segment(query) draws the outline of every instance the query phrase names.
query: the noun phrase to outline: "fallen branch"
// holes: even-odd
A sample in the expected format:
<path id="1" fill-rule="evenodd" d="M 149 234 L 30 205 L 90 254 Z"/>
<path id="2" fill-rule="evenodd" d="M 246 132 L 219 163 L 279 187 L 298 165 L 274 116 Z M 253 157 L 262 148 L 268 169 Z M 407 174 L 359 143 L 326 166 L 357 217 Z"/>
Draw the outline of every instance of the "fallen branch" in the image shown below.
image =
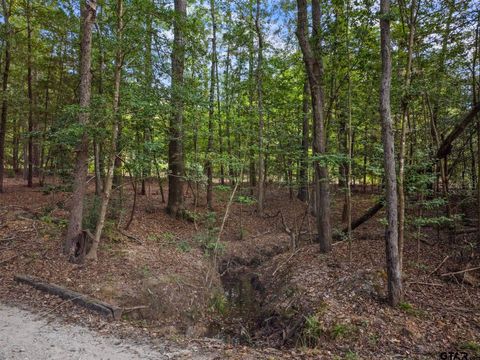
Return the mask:
<path id="1" fill-rule="evenodd" d="M 384 200 L 383 198 L 380 200 L 366 211 L 362 216 L 351 222 L 351 230 L 352 231 L 370 219 L 383 208 L 384 204 Z M 345 227 L 341 232 L 334 235 L 334 239 L 339 239 L 343 237 L 343 234 L 346 234 L 348 231 L 348 227 Z"/>
<path id="2" fill-rule="evenodd" d="M 279 265 L 276 269 L 272 274 L 272 277 L 275 276 L 275 275 L 280 268 L 288 263 L 294 256 L 300 252 L 301 248 L 299 248 L 288 257 L 285 261 L 280 264 Z"/>
<path id="3" fill-rule="evenodd" d="M 129 239 L 130 239 L 140 244 L 143 244 L 142 240 L 141 240 L 138 238 L 132 235 L 131 235 L 120 229 L 119 230 L 120 234 L 121 234 Z"/>
<path id="4" fill-rule="evenodd" d="M 448 276 L 453 275 L 460 274 L 476 270 L 480 269 L 480 265 L 479 267 L 476 267 L 463 270 L 459 271 L 453 272 L 442 274 L 439 276 Z"/>
<path id="5" fill-rule="evenodd" d="M 442 287 L 445 285 L 441 284 L 434 283 L 420 282 L 407 282 L 408 285 L 418 285 L 433 286 Z"/>
<path id="6" fill-rule="evenodd" d="M 440 145 L 437 154 L 437 158 L 441 159 L 446 157 L 450 153 L 452 149 L 452 144 L 457 137 L 460 136 L 470 123 L 475 119 L 476 115 L 480 110 L 480 102 L 472 108 L 456 125 L 449 134 L 443 141 Z"/>
<path id="7" fill-rule="evenodd" d="M 100 301 L 83 294 L 67 289 L 55 284 L 49 284 L 38 278 L 27 275 L 15 275 L 13 279 L 19 283 L 24 283 L 44 292 L 58 296 L 64 300 L 68 300 L 81 306 L 99 313 L 106 316 L 111 317 L 116 320 L 120 319 L 122 313 L 122 309 Z"/>
<path id="8" fill-rule="evenodd" d="M 439 268 L 440 270 L 440 268 L 450 256 L 448 254 L 442 261 L 429 275 L 430 276 L 434 274 Z"/>

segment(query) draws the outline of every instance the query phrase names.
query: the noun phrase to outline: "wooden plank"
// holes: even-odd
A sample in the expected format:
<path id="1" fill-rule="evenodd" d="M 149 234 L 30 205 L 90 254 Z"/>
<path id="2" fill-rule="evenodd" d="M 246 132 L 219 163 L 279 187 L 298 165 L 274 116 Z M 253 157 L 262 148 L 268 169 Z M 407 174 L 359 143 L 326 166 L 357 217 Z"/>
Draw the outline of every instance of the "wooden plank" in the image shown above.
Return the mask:
<path id="1" fill-rule="evenodd" d="M 39 290 L 58 296 L 64 300 L 68 300 L 74 303 L 93 311 L 95 311 L 105 316 L 110 317 L 116 320 L 120 319 L 122 313 L 122 309 L 100 301 L 83 294 L 76 292 L 55 284 L 51 284 L 46 282 L 41 279 L 27 275 L 15 275 L 14 280 L 20 283 L 27 284 Z"/>

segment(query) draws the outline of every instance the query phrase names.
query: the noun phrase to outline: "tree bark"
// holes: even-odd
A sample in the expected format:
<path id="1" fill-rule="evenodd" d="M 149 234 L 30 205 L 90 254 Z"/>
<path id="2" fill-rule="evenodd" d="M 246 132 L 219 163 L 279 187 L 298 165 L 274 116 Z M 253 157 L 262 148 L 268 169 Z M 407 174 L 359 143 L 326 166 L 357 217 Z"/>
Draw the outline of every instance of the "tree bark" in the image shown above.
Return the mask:
<path id="1" fill-rule="evenodd" d="M 12 31 L 10 21 L 11 10 L 13 6 L 14 0 L 11 0 L 10 5 L 7 4 L 7 0 L 2 0 L 2 5 L 5 30 L 6 31 L 4 40 L 5 54 L 4 67 L 2 77 L 2 105 L 0 117 L 0 193 L 5 192 L 4 185 L 5 152 L 5 139 L 7 127 L 8 103 L 8 85 L 11 57 L 11 37 Z"/>
<path id="2" fill-rule="evenodd" d="M 306 79 L 304 83 L 302 105 L 302 137 L 301 150 L 302 156 L 300 160 L 299 179 L 299 188 L 297 198 L 302 201 L 308 201 L 308 161 L 309 139 L 309 92 L 310 92 L 308 79 Z"/>
<path id="3" fill-rule="evenodd" d="M 209 107 L 208 128 L 208 138 L 206 160 L 206 164 L 205 164 L 207 176 L 207 206 L 209 209 L 213 209 L 213 171 L 212 167 L 213 145 L 213 134 L 214 132 L 213 123 L 215 112 L 215 93 L 216 85 L 215 87 L 217 61 L 216 46 L 216 26 L 217 28 L 215 13 L 215 0 L 210 0 L 210 8 L 212 24 L 212 45 L 210 81 Z"/>
<path id="4" fill-rule="evenodd" d="M 255 26 L 258 44 L 258 51 L 256 75 L 257 85 L 257 101 L 258 123 L 258 142 L 259 148 L 258 181 L 257 209 L 260 216 L 262 216 L 264 211 L 264 202 L 265 192 L 264 188 L 265 182 L 265 161 L 264 157 L 263 134 L 264 129 L 263 106 L 263 72 L 262 68 L 263 64 L 263 36 L 260 21 L 260 0 L 256 0 L 256 9 Z"/>
<path id="5" fill-rule="evenodd" d="M 312 104 L 314 122 L 313 131 L 313 151 L 315 156 L 320 157 L 326 153 L 325 141 L 324 120 L 323 71 L 323 64 L 321 54 L 321 39 L 320 35 L 321 15 L 321 8 L 319 0 L 312 0 L 312 27 L 313 29 L 311 39 L 308 33 L 308 25 L 307 4 L 307 0 L 297 0 L 298 9 L 297 36 L 302 52 L 307 74 L 309 80 Z M 327 166 L 316 160 L 314 164 L 315 174 L 316 218 L 318 233 L 318 239 L 320 246 L 320 251 L 325 253 L 330 251 L 332 238 L 331 234 L 330 215 L 329 182 Z"/>
<path id="6" fill-rule="evenodd" d="M 84 128 L 81 140 L 76 151 L 77 152 L 72 199 L 72 207 L 70 213 L 68 229 L 64 244 L 64 254 L 70 254 L 73 250 L 74 241 L 82 230 L 83 208 L 83 203 L 86 190 L 86 177 L 88 173 L 88 135 L 86 129 L 89 119 L 88 107 L 90 106 L 91 92 L 91 61 L 92 39 L 92 29 L 96 14 L 96 0 L 85 0 L 83 4 L 81 12 L 81 31 L 82 35 L 81 48 L 80 81 L 79 94 L 79 104 L 81 109 L 78 118 L 79 124 Z"/>
<path id="7" fill-rule="evenodd" d="M 398 187 L 398 200 L 399 204 L 398 217 L 398 238 L 400 265 L 401 270 L 403 267 L 403 255 L 404 239 L 405 217 L 405 199 L 404 182 L 405 162 L 406 152 L 407 120 L 409 108 L 411 76 L 413 60 L 413 49 L 415 36 L 417 13 L 417 0 L 412 0 L 408 22 L 409 31 L 408 36 L 407 60 L 405 76 L 405 92 L 402 97 L 401 102 L 402 115 L 401 116 L 401 134 L 400 145 L 399 164 Z"/>
<path id="8" fill-rule="evenodd" d="M 27 89 L 29 102 L 28 117 L 28 170 L 27 181 L 28 187 L 33 187 L 33 164 L 34 160 L 33 153 L 34 149 L 33 144 L 33 139 L 32 135 L 34 126 L 33 125 L 33 100 L 32 77 L 32 51 L 31 36 L 32 32 L 31 23 L 31 4 L 29 0 L 26 3 L 27 36 Z"/>
<path id="9" fill-rule="evenodd" d="M 184 104 L 182 91 L 184 76 L 185 51 L 184 34 L 184 30 L 187 13 L 186 9 L 187 5 L 186 0 L 174 0 L 175 11 L 174 32 L 174 38 L 172 54 L 172 99 L 171 97 L 173 113 L 170 120 L 169 133 L 170 137 L 169 142 L 169 171 L 168 178 L 169 182 L 167 212 L 175 216 L 183 215 L 184 207 L 183 191 L 184 183 L 184 165 L 183 142 L 183 112 Z"/>
<path id="10" fill-rule="evenodd" d="M 116 148 L 120 119 L 119 109 L 120 99 L 120 93 L 122 73 L 123 63 L 122 39 L 123 25 L 123 0 L 117 0 L 117 47 L 115 59 L 114 84 L 113 115 L 114 122 L 112 130 L 112 147 L 109 159 L 109 166 L 105 180 L 105 184 L 102 196 L 102 199 L 93 241 L 90 249 L 85 258 L 91 260 L 97 261 L 97 252 L 104 226 L 112 188 L 115 165 L 115 160 L 117 156 L 116 152 Z"/>
<path id="11" fill-rule="evenodd" d="M 382 124 L 382 135 L 384 154 L 384 162 L 386 193 L 387 225 L 385 234 L 386 246 L 387 270 L 388 292 L 388 300 L 391 306 L 397 306 L 401 301 L 403 296 L 400 263 L 398 245 L 398 205 L 396 183 L 395 158 L 394 151 L 394 139 L 390 105 L 391 75 L 391 69 L 392 65 L 391 60 L 390 25 L 390 0 L 381 0 L 380 5 L 381 54 L 382 65 L 382 69 L 380 91 L 380 113 Z"/>

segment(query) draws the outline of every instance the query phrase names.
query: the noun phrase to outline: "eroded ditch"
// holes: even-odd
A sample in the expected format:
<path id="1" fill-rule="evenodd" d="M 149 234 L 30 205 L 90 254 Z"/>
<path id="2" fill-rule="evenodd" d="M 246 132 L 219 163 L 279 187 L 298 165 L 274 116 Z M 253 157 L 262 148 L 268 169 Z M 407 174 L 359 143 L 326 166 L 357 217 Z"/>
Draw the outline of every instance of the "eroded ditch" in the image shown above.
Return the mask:
<path id="1" fill-rule="evenodd" d="M 268 253 L 254 257 L 248 261 L 236 259 L 225 260 L 220 267 L 221 280 L 223 288 L 223 303 L 222 315 L 213 321 L 210 327 L 209 336 L 219 338 L 228 343 L 253 346 L 258 345 L 266 345 L 274 347 L 282 347 L 295 344 L 295 333 L 303 327 L 303 316 L 300 321 L 296 318 L 288 318 L 276 312 L 270 305 L 267 297 L 278 290 L 274 288 L 268 288 L 269 284 L 265 283 L 266 274 L 262 274 L 262 265 L 277 255 L 287 252 L 289 248 L 279 247 Z"/>

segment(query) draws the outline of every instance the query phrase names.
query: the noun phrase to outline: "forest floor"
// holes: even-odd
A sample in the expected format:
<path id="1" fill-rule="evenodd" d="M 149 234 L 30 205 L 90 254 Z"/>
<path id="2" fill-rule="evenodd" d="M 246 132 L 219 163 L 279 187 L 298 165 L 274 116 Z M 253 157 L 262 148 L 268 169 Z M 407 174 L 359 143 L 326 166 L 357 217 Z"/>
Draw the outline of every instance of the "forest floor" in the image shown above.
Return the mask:
<path id="1" fill-rule="evenodd" d="M 335 244 L 331 254 L 322 255 L 309 235 L 315 231 L 314 218 L 307 213 L 305 204 L 289 197 L 288 190 L 273 184 L 267 186 L 266 209 L 264 217 L 258 215 L 246 189 L 240 189 L 236 196 L 219 243 L 215 234 L 222 221 L 231 190 L 223 186 L 215 186 L 215 215 L 207 210 L 202 197 L 195 208 L 191 190 L 187 195 L 187 207 L 194 220 L 173 219 L 166 214 L 156 186 L 149 184 L 146 197 L 138 195 L 133 222 L 128 230 L 122 229 L 130 214 L 131 192 L 125 191 L 125 212 L 121 212 L 119 201 L 114 202 L 111 216 L 120 216 L 122 227 L 109 222 L 100 249 L 98 263 L 72 264 L 62 254 L 62 237 L 68 216 L 69 194 L 57 186 L 27 188 L 21 179 L 6 179 L 6 193 L 0 195 L 0 302 L 30 309 L 49 319 L 61 316 L 64 321 L 89 327 L 103 335 L 110 334 L 117 337 L 170 342 L 178 348 L 196 346 L 206 349 L 220 358 L 266 358 L 384 359 L 395 358 L 423 359 L 438 358 L 443 351 L 458 351 L 480 356 L 480 291 L 478 270 L 449 276 L 443 274 L 480 266 L 480 260 L 472 248 L 471 235 L 460 235 L 452 239 L 443 232 L 424 228 L 422 241 L 417 241 L 417 231 L 408 232 L 406 238 L 404 268 L 405 301 L 394 310 L 383 301 L 386 291 L 382 212 L 354 231 L 353 243 L 343 242 Z M 131 310 L 119 321 L 112 322 L 61 299 L 13 282 L 14 274 L 28 274 Z M 353 218 L 358 217 L 378 199 L 376 194 L 353 193 Z M 332 217 L 334 228 L 342 228 L 341 219 L 343 195 L 339 192 L 332 197 Z M 96 204 L 91 195 L 86 207 L 86 226 L 91 226 Z M 284 225 L 300 236 L 294 251 Z M 211 255 L 214 248 L 221 250 L 217 256 Z"/>

